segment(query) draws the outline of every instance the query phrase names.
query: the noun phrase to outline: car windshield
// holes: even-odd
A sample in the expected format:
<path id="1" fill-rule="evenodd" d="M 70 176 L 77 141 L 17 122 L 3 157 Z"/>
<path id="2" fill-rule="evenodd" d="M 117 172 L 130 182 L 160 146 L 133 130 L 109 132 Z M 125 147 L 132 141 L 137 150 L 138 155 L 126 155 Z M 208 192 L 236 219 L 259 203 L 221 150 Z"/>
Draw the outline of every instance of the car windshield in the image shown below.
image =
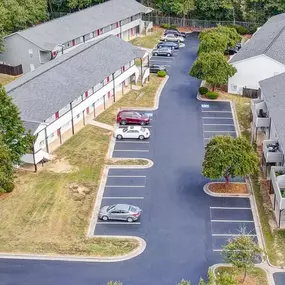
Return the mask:
<path id="1" fill-rule="evenodd" d="M 107 210 L 108 211 L 109 211 L 115 207 L 115 205 L 112 205 L 108 207 Z"/>
<path id="2" fill-rule="evenodd" d="M 146 130 L 147 129 L 142 127 L 141 130 L 141 132 L 145 132 Z"/>
<path id="3" fill-rule="evenodd" d="M 132 206 L 129 206 L 129 211 L 134 212 L 138 211 L 137 210 L 137 208 Z"/>

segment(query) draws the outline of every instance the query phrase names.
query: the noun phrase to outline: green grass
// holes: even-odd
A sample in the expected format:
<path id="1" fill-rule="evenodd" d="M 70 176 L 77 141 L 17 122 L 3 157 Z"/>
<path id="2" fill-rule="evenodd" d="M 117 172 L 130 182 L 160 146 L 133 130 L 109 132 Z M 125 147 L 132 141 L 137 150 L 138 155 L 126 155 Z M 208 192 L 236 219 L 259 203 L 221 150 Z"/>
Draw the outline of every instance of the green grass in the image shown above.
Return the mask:
<path id="1" fill-rule="evenodd" d="M 13 81 L 19 77 L 21 76 L 13 76 L 5 74 L 2 74 L 1 72 L 0 77 L 0 83 L 1 85 L 5 85 Z"/>
<path id="2" fill-rule="evenodd" d="M 162 34 L 163 29 L 157 29 L 157 30 L 148 35 L 142 37 L 138 37 L 130 41 L 132 44 L 137 46 L 151 49 L 155 47 L 159 41 L 160 38 Z"/>
<path id="3" fill-rule="evenodd" d="M 249 272 L 248 273 L 244 283 L 240 283 L 240 284 L 247 285 L 267 285 L 269 284 L 268 281 L 265 271 L 259 268 L 255 267 Z M 243 272 L 242 270 L 231 267 L 219 267 L 215 270 L 215 274 L 220 274 L 227 273 L 231 275 L 235 275 L 237 276 L 237 280 L 240 281 L 241 280 L 243 276 Z"/>
<path id="4" fill-rule="evenodd" d="M 96 120 L 103 123 L 111 125 L 115 123 L 116 119 L 116 115 L 119 108 L 128 107 L 153 107 L 154 105 L 156 92 L 162 81 L 163 80 L 155 75 L 151 75 L 151 79 L 150 82 L 139 90 L 132 90 L 111 106 L 97 117 Z"/>
<path id="5" fill-rule="evenodd" d="M 16 180 L 16 188 L 11 194 L 0 200 L 0 252 L 25 253 L 66 254 L 102 256 L 112 256 L 124 254 L 136 248 L 138 244 L 135 240 L 106 238 L 87 238 L 86 235 L 103 168 L 111 134 L 105 130 L 91 126 L 87 126 L 74 136 L 56 151 L 57 161 L 63 161 L 75 171 L 64 173 L 59 173 L 51 170 L 55 162 L 49 162 L 38 174 L 18 172 Z"/>
<path id="6" fill-rule="evenodd" d="M 107 165 L 146 165 L 148 164 L 148 160 L 144 159 L 111 159 L 106 162 Z"/>

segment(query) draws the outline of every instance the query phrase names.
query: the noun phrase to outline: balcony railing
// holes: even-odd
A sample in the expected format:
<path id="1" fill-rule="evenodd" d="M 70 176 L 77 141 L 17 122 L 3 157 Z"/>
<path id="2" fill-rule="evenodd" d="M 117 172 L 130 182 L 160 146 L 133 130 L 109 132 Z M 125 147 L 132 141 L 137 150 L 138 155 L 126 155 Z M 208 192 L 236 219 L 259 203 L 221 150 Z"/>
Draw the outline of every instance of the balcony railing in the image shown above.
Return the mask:
<path id="1" fill-rule="evenodd" d="M 271 167 L 270 176 L 275 195 L 275 199 L 277 200 L 279 208 L 279 210 L 285 209 L 285 166 L 279 167 L 273 166 L 275 167 Z M 275 206 L 275 200 L 274 202 L 274 208 Z"/>
<path id="2" fill-rule="evenodd" d="M 253 126 L 256 128 L 269 128 L 270 126 L 270 120 L 266 104 L 263 100 L 259 99 L 253 99 L 251 102 L 251 109 L 253 117 Z"/>
<path id="3" fill-rule="evenodd" d="M 277 165 L 275 166 L 282 165 L 283 163 L 283 153 L 279 147 L 279 145 L 278 141 L 274 140 L 264 140 L 263 143 L 263 152 L 266 163 L 274 163 Z"/>

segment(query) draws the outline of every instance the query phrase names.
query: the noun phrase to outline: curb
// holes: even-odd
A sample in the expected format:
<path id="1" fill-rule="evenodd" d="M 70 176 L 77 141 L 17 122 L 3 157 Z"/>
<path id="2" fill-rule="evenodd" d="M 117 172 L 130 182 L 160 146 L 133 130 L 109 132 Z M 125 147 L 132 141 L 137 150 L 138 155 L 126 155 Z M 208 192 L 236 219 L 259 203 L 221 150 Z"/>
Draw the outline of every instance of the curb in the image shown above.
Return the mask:
<path id="1" fill-rule="evenodd" d="M 131 168 L 131 169 L 135 168 L 142 169 L 151 168 L 154 164 L 155 163 L 151 160 L 146 158 L 111 158 L 111 159 L 120 161 L 127 160 L 145 160 L 149 162 L 145 165 L 108 165 L 108 164 L 105 166 L 109 166 L 107 167 L 115 169 L 126 168 Z"/>
<path id="2" fill-rule="evenodd" d="M 146 242 L 142 238 L 131 236 L 98 236 L 98 238 L 107 238 L 128 239 L 132 239 L 136 240 L 139 244 L 139 246 L 131 252 L 120 256 L 108 257 L 97 257 L 85 256 L 63 255 L 58 255 L 50 256 L 52 255 L 29 254 L 18 254 L 0 253 L 0 259 L 7 259 L 30 260 L 40 260 L 57 261 L 80 262 L 116 262 L 125 261 L 133 258 L 141 254 L 145 250 L 146 246 Z"/>
<path id="3" fill-rule="evenodd" d="M 249 194 L 233 194 L 219 193 L 215 193 L 209 190 L 209 185 L 213 184 L 222 183 L 220 182 L 209 182 L 203 186 L 203 191 L 208 195 L 214 197 L 223 197 L 232 198 L 230 197 L 237 198 L 248 198 L 252 196 Z M 237 182 L 231 182 L 229 183 L 236 184 L 245 184 L 247 183 Z"/>

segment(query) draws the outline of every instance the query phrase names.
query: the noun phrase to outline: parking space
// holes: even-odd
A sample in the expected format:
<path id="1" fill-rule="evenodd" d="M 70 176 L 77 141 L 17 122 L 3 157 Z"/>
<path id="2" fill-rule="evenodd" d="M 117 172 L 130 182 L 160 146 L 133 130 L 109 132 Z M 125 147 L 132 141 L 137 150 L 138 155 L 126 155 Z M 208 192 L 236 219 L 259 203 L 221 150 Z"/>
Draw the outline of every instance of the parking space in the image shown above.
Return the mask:
<path id="1" fill-rule="evenodd" d="M 219 135 L 225 135 L 230 134 L 232 137 L 236 137 L 236 131 L 231 108 L 230 103 L 226 102 L 205 102 L 201 104 L 201 105 L 203 132 L 204 145 L 206 145 L 212 137 Z"/>
<path id="2" fill-rule="evenodd" d="M 148 217 L 147 211 L 145 211 L 145 199 L 148 195 L 148 187 L 147 178 L 149 171 L 148 169 L 110 169 L 108 173 L 103 196 L 100 208 L 115 204 L 127 204 L 136 206 L 142 209 L 142 215 L 138 220 L 131 223 L 124 221 L 111 220 L 105 221 L 98 219 L 95 229 L 96 235 L 129 235 L 142 236 L 145 231 L 143 224 Z"/>
<path id="3" fill-rule="evenodd" d="M 116 140 L 112 156 L 116 158 L 149 158 L 150 147 L 151 145 L 151 139 L 152 135 L 151 133 L 150 138 L 144 140 L 134 139 L 121 139 L 123 140 L 116 139 Z M 142 127 L 148 128 L 152 134 L 152 123 L 155 117 L 155 113 L 153 112 L 138 111 L 138 112 L 143 113 L 149 116 L 150 118 L 150 124 Z M 129 125 L 118 125 L 119 128 L 124 128 L 127 126 L 131 126 Z"/>
<path id="4" fill-rule="evenodd" d="M 222 246 L 226 245 L 230 239 L 241 234 L 246 234 L 250 236 L 257 242 L 257 237 L 255 228 L 254 221 L 249 199 L 247 198 L 225 198 L 221 199 L 217 199 L 215 205 L 210 207 L 211 230 L 212 242 L 212 247 L 214 252 L 218 252 L 222 250 Z"/>
<path id="5" fill-rule="evenodd" d="M 153 65 L 162 65 L 166 67 L 166 69 L 169 69 L 171 66 L 173 62 L 177 56 L 179 52 L 179 50 L 173 50 L 173 55 L 169 57 L 167 56 L 155 56 L 153 55 L 150 59 L 150 64 Z"/>
<path id="6" fill-rule="evenodd" d="M 285 272 L 277 272 L 273 274 L 273 278 L 274 278 L 275 285 L 284 285 L 285 283 Z"/>

